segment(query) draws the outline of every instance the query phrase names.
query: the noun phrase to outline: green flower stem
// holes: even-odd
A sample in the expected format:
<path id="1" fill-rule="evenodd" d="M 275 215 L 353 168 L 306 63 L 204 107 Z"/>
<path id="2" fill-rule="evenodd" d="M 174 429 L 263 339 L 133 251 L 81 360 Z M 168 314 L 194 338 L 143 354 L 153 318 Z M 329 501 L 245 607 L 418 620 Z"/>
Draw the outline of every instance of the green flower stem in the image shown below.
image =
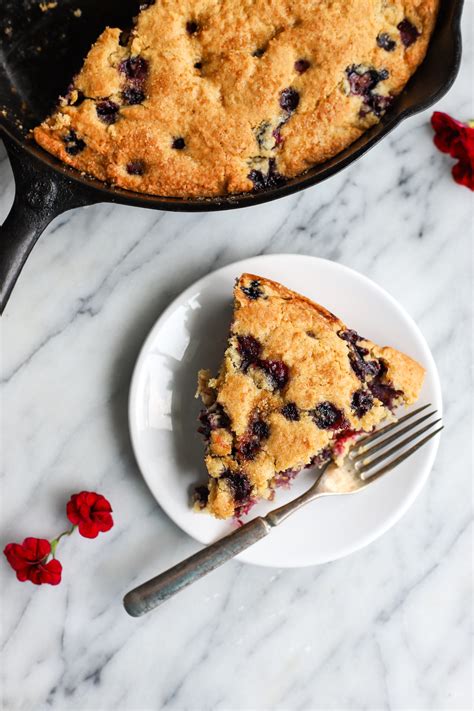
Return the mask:
<path id="1" fill-rule="evenodd" d="M 73 525 L 70 530 L 67 530 L 62 533 L 56 538 L 50 541 L 52 558 L 55 558 L 55 554 L 57 546 L 61 538 L 65 536 L 70 536 L 74 531 L 76 527 L 77 526 Z"/>

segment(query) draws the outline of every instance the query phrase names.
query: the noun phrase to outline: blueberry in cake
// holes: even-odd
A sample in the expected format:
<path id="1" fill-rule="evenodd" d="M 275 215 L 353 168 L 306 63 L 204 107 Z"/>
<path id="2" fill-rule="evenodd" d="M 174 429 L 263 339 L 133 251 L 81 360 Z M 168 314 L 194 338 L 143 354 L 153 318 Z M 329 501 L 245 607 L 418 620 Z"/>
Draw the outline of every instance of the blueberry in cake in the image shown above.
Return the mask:
<path id="1" fill-rule="evenodd" d="M 380 347 L 347 327 L 341 320 L 321 306 L 275 282 L 255 275 L 244 274 L 237 280 L 234 291 L 234 311 L 228 344 L 218 376 L 214 379 L 208 370 L 199 371 L 198 392 L 206 408 L 201 412 L 199 429 L 206 441 L 205 463 L 209 474 L 208 485 L 197 487 L 194 506 L 221 518 L 244 515 L 258 499 L 272 499 L 276 487 L 287 484 L 301 469 L 343 457 L 350 441 L 360 433 L 370 431 L 387 417 L 392 417 L 395 406 L 412 404 L 417 400 L 424 378 L 424 369 L 413 359 L 390 347 Z"/>
<path id="2" fill-rule="evenodd" d="M 274 187 L 339 153 L 384 115 L 425 56 L 440 0 L 300 0 L 272 2 L 265 0 L 227 0 L 219 2 L 188 0 L 148 0 L 143 2 L 131 32 L 108 27 L 93 45 L 81 69 L 54 113 L 33 131 L 36 142 L 73 167 L 126 189 L 166 196 L 212 196 Z"/>

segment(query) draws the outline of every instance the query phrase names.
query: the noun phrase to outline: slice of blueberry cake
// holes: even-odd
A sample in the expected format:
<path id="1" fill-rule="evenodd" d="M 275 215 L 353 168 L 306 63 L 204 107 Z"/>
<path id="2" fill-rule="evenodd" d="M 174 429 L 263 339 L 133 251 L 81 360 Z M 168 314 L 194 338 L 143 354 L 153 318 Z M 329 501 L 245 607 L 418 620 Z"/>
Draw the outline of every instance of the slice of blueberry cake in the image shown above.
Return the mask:
<path id="1" fill-rule="evenodd" d="M 196 488 L 194 508 L 205 510 L 219 518 L 238 517 L 246 513 L 256 500 L 272 498 L 276 487 L 287 484 L 302 469 L 328 460 L 342 458 L 349 442 L 361 432 L 370 431 L 387 417 L 392 417 L 395 406 L 413 404 L 417 400 L 424 378 L 424 368 L 408 356 L 390 347 L 380 347 L 352 330 L 326 309 L 277 283 L 256 275 L 244 274 L 237 281 L 234 292 L 234 312 L 227 349 L 218 375 L 215 379 L 207 369 L 199 372 L 198 391 L 206 408 L 201 412 L 199 429 L 207 442 L 205 461 L 209 476 L 208 485 Z"/>
<path id="2" fill-rule="evenodd" d="M 90 50 L 81 69 L 51 115 L 33 131 L 39 145 L 73 167 L 126 189 L 166 196 L 209 196 L 272 188 L 337 154 L 382 118 L 424 58 L 436 19 L 439 0 L 298 0 L 274 2 L 267 0 L 227 0 L 218 3 L 199 0 L 140 0 L 140 11 L 128 31 L 107 27 Z"/>

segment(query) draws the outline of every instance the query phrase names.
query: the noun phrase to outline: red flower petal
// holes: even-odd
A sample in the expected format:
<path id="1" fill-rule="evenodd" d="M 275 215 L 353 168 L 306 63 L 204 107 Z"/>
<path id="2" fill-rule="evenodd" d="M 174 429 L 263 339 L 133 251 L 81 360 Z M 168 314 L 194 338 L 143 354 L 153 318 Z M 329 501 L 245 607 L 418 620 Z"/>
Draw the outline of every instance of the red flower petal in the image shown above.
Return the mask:
<path id="1" fill-rule="evenodd" d="M 111 529 L 113 525 L 113 519 L 111 515 L 112 508 L 107 499 L 101 495 L 94 492 L 88 492 L 84 491 L 73 495 L 67 505 L 67 515 L 71 523 L 78 526 L 79 534 L 88 538 L 95 538 L 99 532 L 105 532 Z"/>
<path id="2" fill-rule="evenodd" d="M 24 540 L 22 544 L 10 543 L 4 548 L 4 553 L 13 570 L 20 570 L 41 562 L 51 551 L 51 547 L 49 541 L 45 539 L 40 539 L 29 537 Z"/>
<path id="3" fill-rule="evenodd" d="M 466 160 L 460 160 L 452 169 L 452 174 L 454 179 L 457 183 L 465 186 L 474 191 L 474 166 L 472 161 Z"/>
<path id="4" fill-rule="evenodd" d="M 458 159 L 458 163 L 453 167 L 452 171 L 453 177 L 456 182 L 474 190 L 474 128 L 464 124 L 454 119 L 447 114 L 440 112 L 434 112 L 431 121 L 433 128 L 435 131 L 434 142 L 440 151 L 447 153 L 452 157 Z"/>
<path id="5" fill-rule="evenodd" d="M 98 536 L 99 530 L 95 522 L 91 521 L 80 521 L 78 525 L 78 529 L 80 534 L 84 537 L 92 539 Z"/>
<path id="6" fill-rule="evenodd" d="M 57 585 L 61 580 L 62 567 L 60 562 L 54 559 L 46 563 L 45 560 L 51 551 L 51 547 L 50 542 L 45 539 L 41 539 L 30 537 L 24 540 L 22 544 L 10 543 L 4 548 L 4 553 L 10 565 L 16 572 L 18 580 L 22 582 L 28 580 L 37 585 L 47 583 L 45 584 Z"/>
<path id="7" fill-rule="evenodd" d="M 62 566 L 60 562 L 56 559 L 51 559 L 46 565 L 42 566 L 42 574 L 41 583 L 47 583 L 52 585 L 56 585 L 61 582 Z"/>
<path id="8" fill-rule="evenodd" d="M 31 569 L 28 578 L 31 582 L 38 585 L 45 584 L 57 585 L 61 582 L 62 566 L 60 562 L 56 559 L 52 559 L 48 563 L 39 565 Z"/>
<path id="9" fill-rule="evenodd" d="M 23 543 L 23 547 L 27 550 L 27 556 L 29 560 L 34 561 L 40 561 L 48 555 L 51 551 L 51 546 L 49 541 L 45 539 L 39 539 L 37 538 L 29 537 L 24 539 Z"/>
<path id="10" fill-rule="evenodd" d="M 431 121 L 432 126 L 435 132 L 434 143 L 440 151 L 447 153 L 451 153 L 453 143 L 460 139 L 462 141 L 465 134 L 466 126 L 460 122 L 454 119 L 445 113 L 439 112 L 434 112 Z"/>
<path id="11" fill-rule="evenodd" d="M 4 550 L 4 553 L 9 563 L 14 570 L 18 570 L 22 567 L 24 567 L 24 557 L 22 554 L 22 545 L 14 543 L 8 543 Z"/>

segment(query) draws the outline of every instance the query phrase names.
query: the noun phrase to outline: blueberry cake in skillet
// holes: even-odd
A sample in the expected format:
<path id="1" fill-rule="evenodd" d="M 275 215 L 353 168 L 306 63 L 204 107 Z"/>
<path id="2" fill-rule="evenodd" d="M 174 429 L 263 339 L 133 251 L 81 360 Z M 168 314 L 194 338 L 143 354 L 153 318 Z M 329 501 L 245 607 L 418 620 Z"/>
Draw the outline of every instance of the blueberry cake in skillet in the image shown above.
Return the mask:
<path id="1" fill-rule="evenodd" d="M 343 457 L 348 443 L 361 432 L 370 431 L 393 412 L 395 406 L 412 404 L 417 400 L 424 378 L 424 368 L 408 356 L 390 347 L 380 347 L 352 330 L 326 309 L 277 283 L 255 275 L 243 274 L 237 282 L 234 291 L 234 312 L 227 349 L 218 376 L 214 379 L 208 370 L 199 371 L 198 392 L 205 406 L 200 416 L 200 430 L 206 441 L 205 461 L 209 477 L 207 485 L 196 487 L 195 506 L 221 518 L 244 515 L 258 499 L 272 498 L 276 487 L 287 484 L 303 468 Z"/>
<path id="2" fill-rule="evenodd" d="M 108 27 L 92 47 L 83 66 L 53 114 L 34 130 L 34 137 L 41 146 L 75 168 L 126 189 L 166 196 L 213 196 L 273 187 L 340 152 L 383 116 L 425 56 L 440 0 L 223 0 L 144 0 L 130 32 Z"/>

